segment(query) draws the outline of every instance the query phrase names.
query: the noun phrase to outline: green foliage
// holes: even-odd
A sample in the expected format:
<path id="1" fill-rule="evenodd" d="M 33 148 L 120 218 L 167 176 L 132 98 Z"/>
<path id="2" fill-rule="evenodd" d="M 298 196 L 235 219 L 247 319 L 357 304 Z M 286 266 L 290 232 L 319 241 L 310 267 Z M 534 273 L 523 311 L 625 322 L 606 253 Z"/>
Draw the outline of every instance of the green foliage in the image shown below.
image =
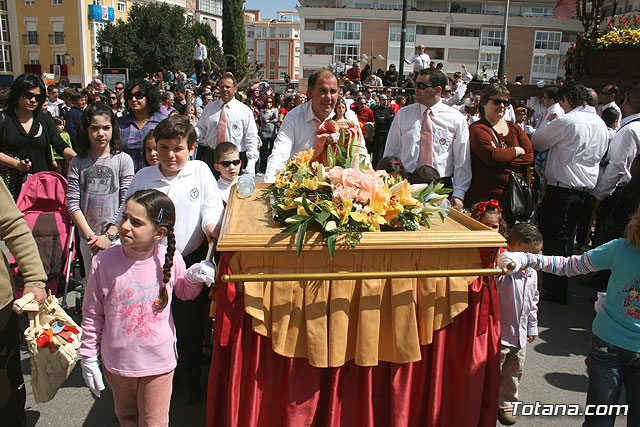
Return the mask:
<path id="1" fill-rule="evenodd" d="M 106 40 L 112 43 L 113 47 L 110 63 L 112 67 L 123 68 L 129 68 L 131 78 L 144 77 L 145 73 L 151 73 L 157 71 L 163 66 L 182 68 L 188 75 L 192 67 L 192 57 L 195 38 L 201 36 L 205 38 L 210 58 L 222 58 L 219 43 L 208 25 L 199 23 L 192 25 L 186 23 L 183 8 L 158 2 L 148 4 L 132 4 L 126 21 L 119 20 L 114 24 L 108 24 L 98 35 L 98 46 Z M 99 47 L 99 58 L 101 64 L 106 64 L 106 58 Z"/>
<path id="2" fill-rule="evenodd" d="M 243 0 L 223 0 L 223 28 L 222 35 L 223 47 L 225 55 L 225 71 L 230 71 L 235 75 L 238 81 L 242 81 L 247 75 L 249 71 L 248 66 L 248 54 L 246 46 L 246 38 L 244 22 L 244 9 Z"/>

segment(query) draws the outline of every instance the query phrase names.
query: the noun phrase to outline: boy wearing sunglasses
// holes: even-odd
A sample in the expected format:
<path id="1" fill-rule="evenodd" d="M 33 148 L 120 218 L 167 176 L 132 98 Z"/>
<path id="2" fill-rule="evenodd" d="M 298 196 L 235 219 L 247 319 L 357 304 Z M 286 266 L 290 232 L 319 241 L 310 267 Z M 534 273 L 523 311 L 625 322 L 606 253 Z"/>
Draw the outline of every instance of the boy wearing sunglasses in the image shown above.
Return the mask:
<path id="1" fill-rule="evenodd" d="M 231 188 L 236 182 L 238 178 L 241 166 L 240 154 L 236 146 L 229 142 L 220 142 L 214 150 L 214 168 L 220 175 L 217 183 L 219 191 L 225 206 L 227 204 Z"/>

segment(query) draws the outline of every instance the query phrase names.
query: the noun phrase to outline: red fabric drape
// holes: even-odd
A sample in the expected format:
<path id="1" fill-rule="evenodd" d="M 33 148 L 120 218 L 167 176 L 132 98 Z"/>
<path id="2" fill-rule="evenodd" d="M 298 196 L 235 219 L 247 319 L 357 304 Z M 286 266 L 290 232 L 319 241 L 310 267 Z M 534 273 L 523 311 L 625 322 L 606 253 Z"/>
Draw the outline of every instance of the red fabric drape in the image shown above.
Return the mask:
<path id="1" fill-rule="evenodd" d="M 244 311 L 242 298 L 233 283 L 221 286 L 218 292 L 213 354 L 208 387 L 207 426 L 324 426 L 337 425 L 360 426 L 462 426 L 495 426 L 499 383 L 499 357 L 500 327 L 495 284 L 484 285 L 479 277 L 469 288 L 469 307 L 455 318 L 452 324 L 434 333 L 433 343 L 422 348 L 422 360 L 414 363 L 400 364 L 382 362 L 376 367 L 362 367 L 350 362 L 339 368 L 313 368 L 305 359 L 284 357 L 272 352 L 270 339 L 253 332 L 250 317 Z M 232 254 L 225 253 L 219 262 L 221 274 L 229 274 L 228 260 Z M 482 257 L 490 266 L 491 255 L 488 250 Z"/>

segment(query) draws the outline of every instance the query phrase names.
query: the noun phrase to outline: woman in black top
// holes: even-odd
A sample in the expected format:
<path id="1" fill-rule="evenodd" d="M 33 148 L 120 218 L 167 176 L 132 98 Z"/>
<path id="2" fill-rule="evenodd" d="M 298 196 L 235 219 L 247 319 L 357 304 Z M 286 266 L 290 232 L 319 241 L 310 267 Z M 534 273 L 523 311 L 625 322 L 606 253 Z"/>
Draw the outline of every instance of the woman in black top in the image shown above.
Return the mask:
<path id="1" fill-rule="evenodd" d="M 3 179 L 16 198 L 20 190 L 25 174 L 53 170 L 53 161 L 51 147 L 69 162 L 76 154 L 61 138 L 52 117 L 48 114 L 42 112 L 42 106 L 46 99 L 44 82 L 40 77 L 34 74 L 21 74 L 14 82 L 10 90 L 6 109 L 0 116 L 0 171 Z"/>
<path id="2" fill-rule="evenodd" d="M 390 64 L 389 69 L 385 72 L 383 82 L 384 80 L 384 86 L 393 87 L 399 86 L 398 85 L 398 78 L 399 74 L 396 70 L 395 64 Z"/>

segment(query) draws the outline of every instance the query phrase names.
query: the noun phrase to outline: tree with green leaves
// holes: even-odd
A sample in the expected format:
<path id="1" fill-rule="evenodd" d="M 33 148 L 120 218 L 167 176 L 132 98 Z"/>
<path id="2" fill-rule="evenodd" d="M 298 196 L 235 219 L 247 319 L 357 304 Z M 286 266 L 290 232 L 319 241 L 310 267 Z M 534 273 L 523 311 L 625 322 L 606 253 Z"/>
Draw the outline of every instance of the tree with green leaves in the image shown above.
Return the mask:
<path id="1" fill-rule="evenodd" d="M 143 77 L 147 73 L 152 73 L 158 71 L 164 66 L 183 69 L 189 75 L 192 68 L 192 59 L 194 42 L 196 37 L 205 37 L 209 55 L 215 61 L 222 61 L 222 55 L 218 41 L 211 31 L 203 27 L 204 24 L 188 25 L 182 7 L 169 5 L 165 3 L 156 2 L 148 4 L 133 4 L 130 10 L 126 21 L 119 20 L 114 24 L 109 24 L 98 34 L 98 47 L 106 40 L 110 42 L 113 47 L 110 63 L 112 67 L 123 68 L 129 68 L 131 77 Z M 99 57 L 102 64 L 106 63 L 106 58 L 99 47 Z"/>
<path id="2" fill-rule="evenodd" d="M 244 0 L 223 0 L 223 28 L 222 35 L 223 47 L 226 65 L 225 71 L 231 71 L 236 77 L 238 81 L 242 81 L 249 74 L 248 59 L 248 54 L 246 46 L 246 39 L 244 21 Z"/>

